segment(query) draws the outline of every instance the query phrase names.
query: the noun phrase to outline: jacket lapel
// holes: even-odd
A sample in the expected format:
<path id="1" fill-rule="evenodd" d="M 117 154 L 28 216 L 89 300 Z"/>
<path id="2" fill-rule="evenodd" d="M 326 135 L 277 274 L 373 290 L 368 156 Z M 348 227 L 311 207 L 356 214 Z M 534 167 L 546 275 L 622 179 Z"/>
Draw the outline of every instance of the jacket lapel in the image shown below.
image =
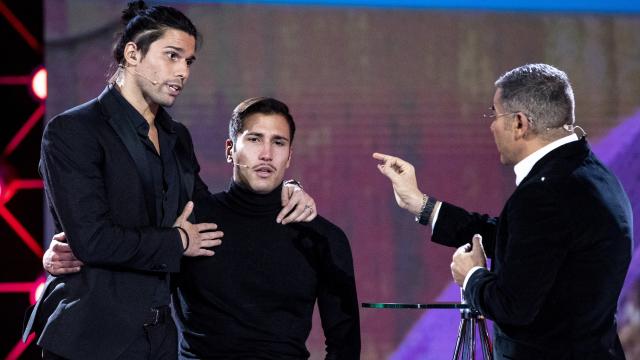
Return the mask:
<path id="1" fill-rule="evenodd" d="M 168 131 L 168 147 L 172 154 L 175 160 L 179 175 L 180 187 L 180 204 L 186 204 L 186 202 L 192 199 L 195 177 L 194 178 L 195 169 L 189 167 L 194 161 L 189 157 L 192 153 L 188 145 L 188 139 L 185 139 L 185 136 L 180 136 L 183 132 L 176 131 L 177 124 L 173 121 L 168 113 L 162 108 L 158 114 L 157 119 L 165 124 Z M 189 217 L 189 221 L 195 222 L 195 216 L 193 212 Z M 180 208 L 178 213 L 182 213 L 182 208 Z"/>
<path id="2" fill-rule="evenodd" d="M 155 199 L 153 195 L 153 185 L 150 168 L 146 158 L 144 146 L 140 140 L 132 121 L 125 116 L 113 116 L 120 105 L 118 100 L 115 95 L 110 93 L 111 89 L 108 86 L 98 98 L 98 100 L 101 106 L 105 119 L 114 130 L 123 143 L 136 166 L 136 168 L 142 182 L 145 201 L 149 218 L 152 224 L 156 223 Z"/>
<path id="3" fill-rule="evenodd" d="M 193 164 L 193 160 L 189 159 L 188 156 L 190 153 L 186 148 L 184 144 L 184 139 L 180 138 L 176 133 L 176 138 L 175 147 L 173 153 L 175 157 L 178 170 L 180 175 L 181 187 L 181 192 L 180 196 L 182 204 L 186 204 L 187 201 L 192 200 L 195 177 L 194 176 L 195 169 L 186 169 L 187 164 Z M 196 220 L 193 212 L 189 218 L 192 223 Z"/>

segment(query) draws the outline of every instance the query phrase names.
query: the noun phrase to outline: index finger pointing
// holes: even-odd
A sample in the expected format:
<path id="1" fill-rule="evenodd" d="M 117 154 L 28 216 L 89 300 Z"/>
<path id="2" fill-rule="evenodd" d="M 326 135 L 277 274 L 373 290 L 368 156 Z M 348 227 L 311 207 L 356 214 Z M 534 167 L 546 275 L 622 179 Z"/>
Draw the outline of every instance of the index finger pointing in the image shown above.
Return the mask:
<path id="1" fill-rule="evenodd" d="M 374 152 L 372 155 L 373 158 L 385 162 L 389 160 L 390 160 L 391 156 L 386 154 Z"/>

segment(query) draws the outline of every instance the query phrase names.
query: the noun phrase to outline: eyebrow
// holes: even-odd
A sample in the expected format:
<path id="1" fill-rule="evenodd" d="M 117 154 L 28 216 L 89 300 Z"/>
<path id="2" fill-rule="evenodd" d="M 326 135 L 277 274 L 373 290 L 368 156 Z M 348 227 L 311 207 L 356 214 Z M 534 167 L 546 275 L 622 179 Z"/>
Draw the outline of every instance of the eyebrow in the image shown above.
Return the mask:
<path id="1" fill-rule="evenodd" d="M 256 136 L 259 137 L 263 138 L 266 136 L 262 133 L 256 132 L 247 132 L 246 135 Z M 278 140 L 282 140 L 291 141 L 287 137 L 279 135 L 274 135 L 273 138 Z"/>
<path id="2" fill-rule="evenodd" d="M 184 49 L 176 46 L 168 45 L 164 47 L 166 48 L 164 49 L 170 49 L 175 50 L 175 51 L 180 53 L 180 54 L 184 53 Z M 189 57 L 186 59 L 189 60 L 195 61 L 196 59 L 195 55 L 193 55 Z"/>

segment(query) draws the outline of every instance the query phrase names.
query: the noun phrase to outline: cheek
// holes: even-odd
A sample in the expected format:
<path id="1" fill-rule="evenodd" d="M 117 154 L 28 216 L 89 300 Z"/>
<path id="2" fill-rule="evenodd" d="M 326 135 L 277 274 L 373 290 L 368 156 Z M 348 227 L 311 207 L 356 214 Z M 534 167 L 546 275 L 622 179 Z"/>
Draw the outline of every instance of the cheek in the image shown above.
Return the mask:
<path id="1" fill-rule="evenodd" d="M 250 155 L 252 152 L 250 144 L 242 143 L 244 142 L 239 142 L 236 146 L 235 151 L 233 152 L 235 155 L 236 159 L 246 159 L 251 157 Z"/>
<path id="2" fill-rule="evenodd" d="M 495 120 L 491 122 L 490 126 L 490 130 L 495 136 L 496 124 L 496 120 Z"/>
<path id="3" fill-rule="evenodd" d="M 248 157 L 247 157 L 245 152 L 238 152 L 235 157 L 237 162 L 240 163 L 244 164 L 245 163 L 248 161 Z"/>
<path id="4" fill-rule="evenodd" d="M 278 156 L 282 165 L 281 167 L 283 168 L 287 168 L 289 166 L 290 154 L 289 150 L 287 149 L 282 149 L 281 153 L 280 151 L 278 155 Z"/>

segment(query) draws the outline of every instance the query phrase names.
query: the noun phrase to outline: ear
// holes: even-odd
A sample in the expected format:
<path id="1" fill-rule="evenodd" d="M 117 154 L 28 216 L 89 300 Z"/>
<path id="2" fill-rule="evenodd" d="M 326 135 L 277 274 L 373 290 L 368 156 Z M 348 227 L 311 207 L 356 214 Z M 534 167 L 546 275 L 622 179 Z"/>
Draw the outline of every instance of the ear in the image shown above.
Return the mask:
<path id="1" fill-rule="evenodd" d="M 229 139 L 228 138 L 225 142 L 225 150 L 226 160 L 228 163 L 232 163 L 233 161 L 232 157 L 233 147 L 233 141 Z"/>
<path id="2" fill-rule="evenodd" d="M 287 161 L 285 165 L 285 168 L 289 168 L 291 161 L 293 151 L 293 147 L 291 146 L 290 145 L 289 154 Z"/>
<path id="3" fill-rule="evenodd" d="M 125 65 L 129 65 L 134 66 L 138 64 L 138 63 L 141 59 L 141 55 L 139 50 L 134 42 L 129 42 L 125 45 L 124 50 L 124 55 Z"/>
<path id="4" fill-rule="evenodd" d="M 531 127 L 530 128 L 530 123 L 528 117 L 523 112 L 519 112 L 515 114 L 514 119 L 512 123 L 512 129 L 514 132 L 514 137 L 517 139 L 524 138 L 529 131 Z"/>

